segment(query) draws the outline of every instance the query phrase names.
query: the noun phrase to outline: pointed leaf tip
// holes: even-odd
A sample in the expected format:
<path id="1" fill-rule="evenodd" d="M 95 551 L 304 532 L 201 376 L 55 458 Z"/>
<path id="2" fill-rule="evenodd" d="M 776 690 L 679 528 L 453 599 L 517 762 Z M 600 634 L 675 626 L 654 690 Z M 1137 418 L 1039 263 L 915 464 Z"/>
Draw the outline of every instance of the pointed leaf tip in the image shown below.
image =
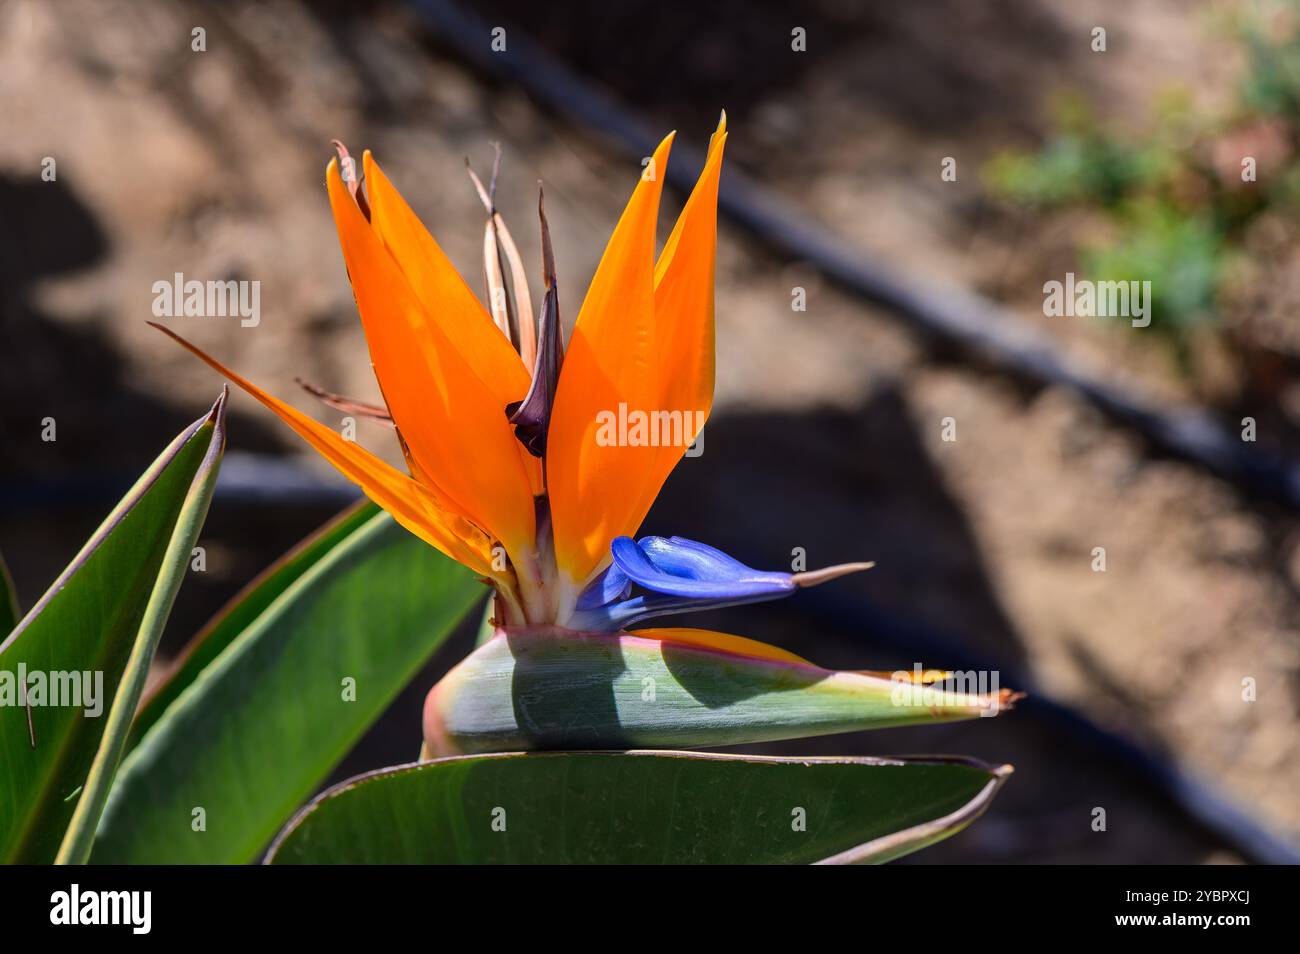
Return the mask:
<path id="1" fill-rule="evenodd" d="M 218 432 L 224 431 L 229 390 L 228 384 L 223 383 L 220 395 L 214 403 L 206 419 L 209 422 L 213 423 Z"/>

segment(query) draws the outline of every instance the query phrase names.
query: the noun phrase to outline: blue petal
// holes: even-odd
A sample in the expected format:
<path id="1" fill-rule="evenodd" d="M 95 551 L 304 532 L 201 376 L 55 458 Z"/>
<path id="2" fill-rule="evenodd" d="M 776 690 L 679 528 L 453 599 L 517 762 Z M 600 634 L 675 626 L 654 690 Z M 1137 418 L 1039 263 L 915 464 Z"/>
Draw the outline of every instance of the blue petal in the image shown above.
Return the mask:
<path id="1" fill-rule="evenodd" d="M 568 623 L 571 628 L 594 632 L 614 632 L 655 617 L 727 607 L 781 598 L 788 594 L 781 592 L 746 598 L 720 599 L 706 599 L 675 597 L 656 594 L 634 597 L 602 606 L 575 612 Z"/>
<path id="2" fill-rule="evenodd" d="M 652 537 L 636 542 L 627 537 L 619 537 L 610 544 L 614 563 L 631 581 L 655 593 L 685 598 L 709 600 L 748 600 L 775 598 L 793 593 L 797 588 L 792 574 L 758 571 L 707 545 L 679 537 Z"/>
<path id="3" fill-rule="evenodd" d="M 631 583 L 625 573 L 615 564 L 611 564 L 581 593 L 576 602 L 576 609 L 581 610 L 590 610 L 605 606 L 617 600 L 625 599 L 629 595 Z"/>
<path id="4" fill-rule="evenodd" d="M 792 594 L 798 587 L 793 574 L 759 571 L 745 565 L 713 547 L 679 537 L 648 537 L 638 541 L 619 536 L 611 545 L 613 564 L 581 594 L 569 626 L 592 631 L 614 631 L 652 617 L 777 599 Z M 650 593 L 629 598 L 633 582 Z"/>
<path id="5" fill-rule="evenodd" d="M 568 625 L 576 629 L 594 631 L 615 631 L 651 617 L 772 600 L 789 595 L 802 587 L 815 586 L 844 575 L 868 569 L 872 563 L 850 563 L 797 574 L 758 571 L 705 544 L 678 537 L 646 537 L 637 542 L 624 535 L 611 542 L 612 564 L 582 593 Z M 645 595 L 630 596 L 633 583 L 650 592 Z"/>

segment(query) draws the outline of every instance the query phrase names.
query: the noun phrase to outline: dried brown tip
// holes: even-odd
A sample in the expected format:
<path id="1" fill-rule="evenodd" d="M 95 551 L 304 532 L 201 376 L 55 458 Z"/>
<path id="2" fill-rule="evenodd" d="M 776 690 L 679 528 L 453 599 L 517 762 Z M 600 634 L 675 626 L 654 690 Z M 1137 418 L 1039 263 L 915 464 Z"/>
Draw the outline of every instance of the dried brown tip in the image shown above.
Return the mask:
<path id="1" fill-rule="evenodd" d="M 495 216 L 489 215 L 484 230 L 483 247 L 484 269 L 489 308 L 493 320 L 511 344 L 516 345 L 512 331 L 514 309 L 505 284 L 495 223 Z"/>
<path id="2" fill-rule="evenodd" d="M 494 202 L 495 188 L 491 194 L 471 166 L 469 157 L 465 157 L 465 163 L 467 172 L 489 216 L 495 213 Z"/>
<path id="3" fill-rule="evenodd" d="M 490 143 L 494 150 L 494 157 L 491 177 L 488 192 L 491 207 L 490 211 L 495 214 L 496 210 L 495 199 L 502 156 L 502 148 L 499 141 L 494 141 Z"/>
<path id="4" fill-rule="evenodd" d="M 514 316 L 517 322 L 519 351 L 526 368 L 532 369 L 536 359 L 538 332 L 533 314 L 533 307 L 528 285 L 527 273 L 518 249 L 499 211 L 492 218 L 498 240 L 510 269 L 511 285 L 515 303 Z"/>
<path id="5" fill-rule="evenodd" d="M 366 417 L 393 426 L 393 419 L 386 407 L 349 398 L 320 388 L 300 378 L 295 378 L 296 383 L 306 391 L 330 407 L 341 412 Z"/>
<path id="6" fill-rule="evenodd" d="M 485 186 L 466 158 L 466 170 L 488 215 L 484 236 L 484 266 L 490 312 L 494 321 L 520 353 L 524 366 L 531 371 L 535 364 L 537 348 L 537 332 L 527 278 L 520 254 L 511 234 L 495 205 L 495 197 L 502 155 L 500 144 L 493 142 L 495 152 L 490 184 Z M 506 287 L 505 272 L 508 266 L 511 283 Z"/>
<path id="7" fill-rule="evenodd" d="M 539 192 L 538 210 L 540 222 L 543 260 L 543 277 L 544 287 L 549 290 L 556 284 L 556 269 L 553 249 L 549 227 L 544 208 L 544 191 L 543 182 L 538 180 Z"/>
<path id="8" fill-rule="evenodd" d="M 867 570 L 875 566 L 874 561 L 842 564 L 811 571 L 792 574 L 792 579 L 796 586 L 804 588 L 820 585 L 834 579 L 847 575 Z"/>
<path id="9" fill-rule="evenodd" d="M 332 139 L 331 143 L 337 152 L 340 166 L 340 174 L 349 192 L 368 221 L 371 217 L 369 205 L 364 192 L 360 189 L 362 174 L 357 165 L 344 144 L 339 139 Z"/>

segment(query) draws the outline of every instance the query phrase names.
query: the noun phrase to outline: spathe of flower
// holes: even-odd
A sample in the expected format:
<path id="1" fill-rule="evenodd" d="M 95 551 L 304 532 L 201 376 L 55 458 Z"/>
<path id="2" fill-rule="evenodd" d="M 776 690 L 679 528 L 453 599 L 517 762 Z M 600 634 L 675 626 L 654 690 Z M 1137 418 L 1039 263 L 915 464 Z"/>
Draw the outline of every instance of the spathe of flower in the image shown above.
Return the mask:
<path id="1" fill-rule="evenodd" d="M 709 747 L 791 739 L 860 730 L 993 716 L 1011 707 L 1020 695 L 986 678 L 983 684 L 945 686 L 946 673 L 931 672 L 916 681 L 908 671 L 893 674 L 828 670 L 775 647 L 734 636 L 699 630 L 647 630 L 630 633 L 588 633 L 550 628 L 501 630 L 451 670 L 427 697 L 424 712 L 424 752 L 429 756 L 515 750 Z"/>

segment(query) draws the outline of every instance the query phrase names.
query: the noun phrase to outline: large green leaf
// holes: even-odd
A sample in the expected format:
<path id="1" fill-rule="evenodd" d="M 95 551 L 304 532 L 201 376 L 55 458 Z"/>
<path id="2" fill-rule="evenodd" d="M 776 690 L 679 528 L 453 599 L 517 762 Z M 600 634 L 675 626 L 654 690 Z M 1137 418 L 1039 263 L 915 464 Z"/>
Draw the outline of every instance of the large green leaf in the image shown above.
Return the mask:
<path id="1" fill-rule="evenodd" d="M 882 862 L 955 834 L 983 812 L 1010 770 L 959 759 L 777 758 L 662 751 L 463 755 L 384 770 L 339 784 L 306 807 L 277 838 L 266 860 L 276 863 L 677 863 L 741 863 Z"/>
<path id="2" fill-rule="evenodd" d="M 210 413 L 180 434 L 119 503 L 73 561 L 0 646 L 0 678 L 11 692 L 26 682 L 17 703 L 0 706 L 0 859 L 11 862 L 42 863 L 84 860 L 161 632 L 190 560 L 210 499 L 224 442 L 224 392 Z M 69 706 L 74 672 L 85 675 L 76 688 L 97 698 Z M 50 690 L 38 705 L 33 691 L 42 674 Z M 61 705 L 52 704 L 56 681 L 64 691 Z"/>
<path id="3" fill-rule="evenodd" d="M 378 507 L 366 499 L 346 510 L 292 549 L 243 588 L 190 642 L 171 665 L 167 674 L 147 695 L 133 723 L 127 749 L 133 748 L 162 714 L 208 665 L 284 591 L 337 545 L 380 512 Z"/>
<path id="4" fill-rule="evenodd" d="M 485 591 L 470 573 L 397 526 L 387 514 L 376 515 L 332 548 L 283 591 L 194 679 L 156 721 L 124 762 L 101 823 L 92 861 L 98 863 L 241 863 L 255 860 L 272 836 L 381 713 Z"/>

